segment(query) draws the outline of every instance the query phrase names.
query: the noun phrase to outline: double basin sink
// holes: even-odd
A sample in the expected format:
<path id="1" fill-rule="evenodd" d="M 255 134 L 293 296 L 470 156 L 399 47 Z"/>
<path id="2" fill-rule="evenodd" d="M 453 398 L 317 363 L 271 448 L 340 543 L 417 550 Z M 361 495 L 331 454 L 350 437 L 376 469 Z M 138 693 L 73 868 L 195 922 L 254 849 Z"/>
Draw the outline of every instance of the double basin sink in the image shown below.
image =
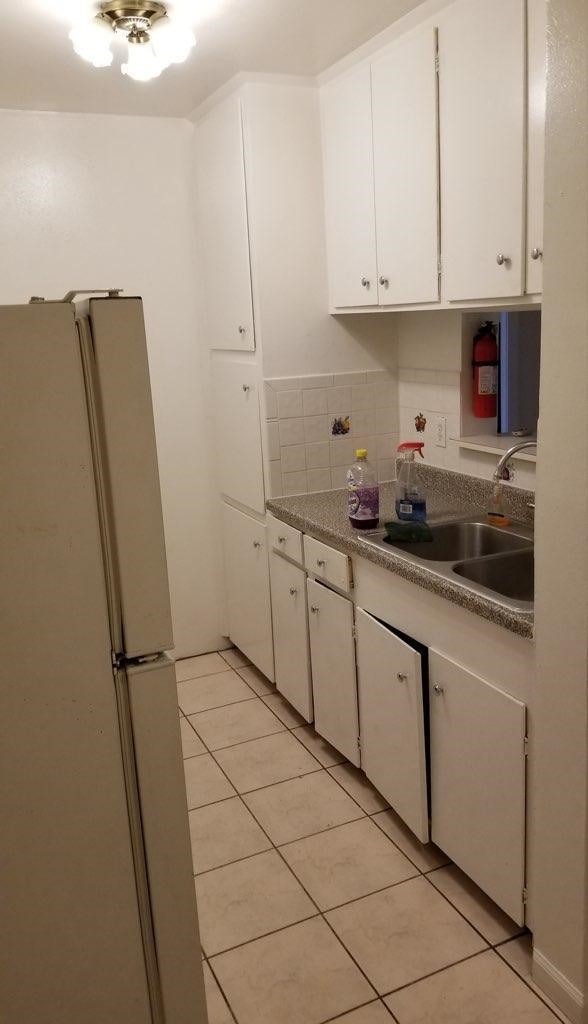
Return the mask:
<path id="1" fill-rule="evenodd" d="M 534 594 L 534 553 L 532 528 L 520 523 L 502 527 L 491 525 L 484 516 L 446 522 L 428 523 L 434 539 L 425 542 L 409 543 L 388 540 L 384 529 L 366 533 L 362 538 L 366 543 L 394 553 L 441 576 L 454 583 L 459 583 L 471 591 L 494 599 L 511 609 L 525 612 L 532 611 Z"/>

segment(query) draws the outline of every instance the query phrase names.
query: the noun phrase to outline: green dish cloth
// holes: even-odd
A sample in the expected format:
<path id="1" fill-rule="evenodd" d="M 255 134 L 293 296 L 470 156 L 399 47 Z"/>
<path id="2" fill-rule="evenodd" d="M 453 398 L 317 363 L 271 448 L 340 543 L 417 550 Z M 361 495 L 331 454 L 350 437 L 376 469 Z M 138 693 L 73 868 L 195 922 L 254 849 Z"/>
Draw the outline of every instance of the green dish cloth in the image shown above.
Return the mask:
<path id="1" fill-rule="evenodd" d="M 391 542 L 401 542 L 409 544 L 414 543 L 429 542 L 433 541 L 433 535 L 428 525 L 424 522 L 408 522 L 392 521 L 384 524 L 387 536 L 387 540 Z"/>

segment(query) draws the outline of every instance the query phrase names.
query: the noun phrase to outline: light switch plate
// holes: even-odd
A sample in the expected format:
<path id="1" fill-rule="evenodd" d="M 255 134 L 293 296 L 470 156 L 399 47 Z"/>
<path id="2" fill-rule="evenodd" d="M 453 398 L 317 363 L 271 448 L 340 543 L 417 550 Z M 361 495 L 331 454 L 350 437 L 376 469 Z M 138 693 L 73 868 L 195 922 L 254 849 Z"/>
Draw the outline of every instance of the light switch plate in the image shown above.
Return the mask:
<path id="1" fill-rule="evenodd" d="M 435 446 L 445 448 L 446 446 L 446 416 L 437 416 L 435 422 Z"/>

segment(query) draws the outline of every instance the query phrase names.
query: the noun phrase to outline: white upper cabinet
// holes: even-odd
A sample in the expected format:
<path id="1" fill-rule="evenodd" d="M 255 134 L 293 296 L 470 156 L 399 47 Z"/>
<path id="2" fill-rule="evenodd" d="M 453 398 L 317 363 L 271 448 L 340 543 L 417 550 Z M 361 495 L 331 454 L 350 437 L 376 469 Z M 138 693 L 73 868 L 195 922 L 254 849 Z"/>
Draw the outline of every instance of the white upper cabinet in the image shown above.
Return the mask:
<path id="1" fill-rule="evenodd" d="M 372 65 L 372 89 L 375 196 L 379 304 L 386 305 L 433 302 L 439 299 L 438 268 L 439 249 L 438 226 L 438 161 L 436 39 L 436 29 L 427 26 L 397 40 Z"/>
<path id="2" fill-rule="evenodd" d="M 327 243 L 329 263 L 330 302 L 334 308 L 377 306 L 378 300 L 375 230 L 370 67 L 364 65 L 355 71 L 325 86 L 322 92 L 322 113 Z"/>
<path id="3" fill-rule="evenodd" d="M 523 295 L 524 288 L 525 100 L 525 0 L 457 0 L 439 18 L 442 265 L 444 299 L 469 300 Z"/>
<path id="4" fill-rule="evenodd" d="M 547 5 L 545 0 L 527 0 L 528 77 L 527 160 L 527 239 L 526 262 L 526 293 L 531 294 L 540 293 L 542 288 L 544 174 L 544 144 L 545 122 Z"/>
<path id="5" fill-rule="evenodd" d="M 239 97 L 231 96 L 212 111 L 197 127 L 197 169 L 198 225 L 201 269 L 204 280 L 203 294 L 205 299 L 207 339 L 210 348 L 249 351 L 255 348 L 249 241 L 246 194 L 241 101 Z"/>

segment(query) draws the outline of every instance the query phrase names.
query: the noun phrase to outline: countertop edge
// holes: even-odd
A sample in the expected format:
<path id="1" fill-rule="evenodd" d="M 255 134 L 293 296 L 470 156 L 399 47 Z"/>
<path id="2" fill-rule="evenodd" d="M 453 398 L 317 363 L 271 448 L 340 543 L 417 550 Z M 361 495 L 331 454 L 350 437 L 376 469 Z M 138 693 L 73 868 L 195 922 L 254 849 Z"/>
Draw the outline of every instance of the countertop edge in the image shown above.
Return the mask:
<path id="1" fill-rule="evenodd" d="M 438 596 L 527 640 L 534 640 L 534 614 L 511 610 L 490 599 L 474 593 L 437 575 L 425 566 L 417 566 L 391 553 L 383 555 L 378 549 L 362 541 L 362 537 L 347 539 L 335 530 L 322 525 L 308 516 L 284 508 L 282 502 L 287 499 L 269 499 L 265 506 L 272 515 L 293 527 L 331 544 L 350 556 L 362 558 Z M 456 516 L 467 515 L 469 510 L 466 508 L 456 512 Z"/>

